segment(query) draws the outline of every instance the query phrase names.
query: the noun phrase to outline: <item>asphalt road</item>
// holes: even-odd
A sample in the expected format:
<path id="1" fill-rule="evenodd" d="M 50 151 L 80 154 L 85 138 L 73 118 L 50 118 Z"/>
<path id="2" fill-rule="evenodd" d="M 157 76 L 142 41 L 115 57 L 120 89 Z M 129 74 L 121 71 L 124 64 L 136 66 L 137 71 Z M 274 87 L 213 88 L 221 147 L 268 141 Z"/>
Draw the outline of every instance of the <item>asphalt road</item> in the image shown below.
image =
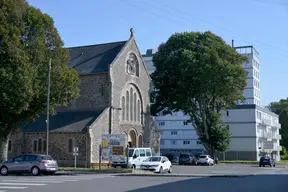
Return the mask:
<path id="1" fill-rule="evenodd" d="M 166 192 L 175 192 L 179 191 L 184 192 L 188 191 L 190 192 L 194 190 L 199 191 L 228 192 L 252 192 L 259 191 L 264 192 L 269 191 L 286 192 L 287 190 L 286 182 L 288 181 L 288 168 L 269 169 L 268 167 L 263 169 L 265 175 L 261 175 L 239 178 L 194 178 L 172 177 L 155 177 L 123 176 L 119 177 L 111 175 L 102 174 L 96 175 L 57 176 L 41 176 L 37 177 L 31 176 L 0 176 L 0 192 L 40 192 L 38 191 L 45 192 L 57 191 L 66 192 L 93 192 L 97 191 L 110 192 L 157 192 L 161 191 Z M 246 170 L 250 169 L 248 165 L 234 165 L 232 166 L 219 166 L 211 167 L 211 171 L 217 170 L 222 168 L 223 171 L 246 169 Z M 204 172 L 210 167 L 184 167 L 180 166 L 178 170 L 196 170 L 200 169 Z"/>
<path id="2" fill-rule="evenodd" d="M 173 173 L 186 174 L 260 174 L 268 172 L 268 173 L 273 172 L 284 169 L 288 169 L 288 165 L 276 165 L 276 167 L 260 167 L 256 165 L 252 165 L 234 164 L 228 164 L 226 165 L 206 166 L 185 166 L 173 165 Z"/>

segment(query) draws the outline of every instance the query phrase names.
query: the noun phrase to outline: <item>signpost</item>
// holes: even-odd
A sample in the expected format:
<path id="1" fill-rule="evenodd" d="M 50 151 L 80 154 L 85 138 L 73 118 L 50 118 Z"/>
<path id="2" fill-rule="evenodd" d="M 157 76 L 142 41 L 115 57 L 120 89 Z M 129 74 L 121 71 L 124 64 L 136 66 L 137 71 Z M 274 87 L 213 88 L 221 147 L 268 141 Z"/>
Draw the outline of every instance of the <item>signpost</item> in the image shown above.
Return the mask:
<path id="1" fill-rule="evenodd" d="M 78 147 L 74 147 L 73 149 L 74 161 L 74 165 L 75 169 L 77 166 L 77 156 L 79 155 L 79 151 Z"/>

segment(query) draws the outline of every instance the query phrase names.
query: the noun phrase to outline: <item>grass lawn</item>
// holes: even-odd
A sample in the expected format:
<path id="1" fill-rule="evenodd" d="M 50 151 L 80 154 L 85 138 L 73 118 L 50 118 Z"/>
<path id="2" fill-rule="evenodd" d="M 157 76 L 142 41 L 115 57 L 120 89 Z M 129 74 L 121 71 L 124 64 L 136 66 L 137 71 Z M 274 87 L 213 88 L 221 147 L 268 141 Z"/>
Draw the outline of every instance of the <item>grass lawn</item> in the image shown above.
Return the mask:
<path id="1" fill-rule="evenodd" d="M 218 161 L 221 163 L 225 163 L 230 164 L 228 163 L 233 164 L 257 164 L 260 162 L 256 161 L 242 160 L 238 160 L 232 161 L 226 160 L 228 161 Z M 277 164 L 288 164 L 288 160 L 282 160 L 277 162 L 275 163 Z"/>

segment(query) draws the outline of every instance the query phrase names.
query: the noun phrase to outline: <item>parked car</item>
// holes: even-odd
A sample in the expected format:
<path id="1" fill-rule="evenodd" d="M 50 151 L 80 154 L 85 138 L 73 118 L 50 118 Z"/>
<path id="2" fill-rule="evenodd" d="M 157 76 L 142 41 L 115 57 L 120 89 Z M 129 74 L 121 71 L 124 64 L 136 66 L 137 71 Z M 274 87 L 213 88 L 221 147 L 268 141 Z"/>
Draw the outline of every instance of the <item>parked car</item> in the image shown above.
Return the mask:
<path id="1" fill-rule="evenodd" d="M 151 148 L 129 148 L 128 153 L 128 168 L 139 169 L 144 160 L 152 156 L 152 152 Z"/>
<path id="2" fill-rule="evenodd" d="M 149 170 L 155 172 L 161 173 L 165 172 L 172 173 L 172 165 L 168 158 L 164 156 L 155 156 L 151 157 L 147 158 L 149 159 L 144 160 L 142 164 L 141 165 L 141 169 L 144 170 Z"/>
<path id="3" fill-rule="evenodd" d="M 210 165 L 208 166 L 213 165 L 214 165 L 214 159 L 209 155 L 199 155 L 199 157 L 198 164 L 201 165 Z"/>
<path id="4" fill-rule="evenodd" d="M 274 168 L 276 166 L 276 162 L 275 161 L 272 157 L 268 156 L 263 156 L 260 158 L 259 165 L 261 168 L 263 166 L 264 168 L 267 164 L 268 165 L 271 167 L 273 166 Z"/>
<path id="5" fill-rule="evenodd" d="M 48 155 L 32 154 L 29 154 L 25 155 L 21 155 L 15 158 L 9 159 L 9 160 L 2 163 L 0 163 L 0 174 L 3 175 L 7 175 L 11 173 L 17 174 L 28 173 L 32 173 L 32 175 L 36 176 L 42 173 L 45 174 L 53 174 L 58 171 L 59 167 L 57 161 L 55 161 L 52 157 Z"/>
<path id="6" fill-rule="evenodd" d="M 195 156 L 191 154 L 180 154 L 179 159 L 179 165 L 197 165 L 198 163 L 198 162 Z"/>

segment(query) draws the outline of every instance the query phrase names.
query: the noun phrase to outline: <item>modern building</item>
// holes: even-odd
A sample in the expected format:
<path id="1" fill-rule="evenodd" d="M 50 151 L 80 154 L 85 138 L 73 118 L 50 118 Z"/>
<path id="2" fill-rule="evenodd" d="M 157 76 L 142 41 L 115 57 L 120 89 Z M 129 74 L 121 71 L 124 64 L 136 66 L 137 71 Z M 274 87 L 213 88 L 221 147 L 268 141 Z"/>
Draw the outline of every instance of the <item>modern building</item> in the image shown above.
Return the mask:
<path id="1" fill-rule="evenodd" d="M 278 116 L 267 109 L 260 106 L 260 63 L 259 54 L 253 46 L 244 46 L 235 48 L 238 52 L 248 58 L 242 65 L 248 73 L 247 78 L 247 85 L 244 91 L 243 96 L 247 99 L 243 102 L 238 100 L 236 107 L 222 112 L 223 121 L 229 125 L 229 129 L 231 133 L 231 141 L 230 150 L 224 153 L 218 155 L 218 159 L 233 160 L 259 160 L 259 157 L 264 154 L 271 154 L 278 160 L 280 160 L 280 152 L 282 148 L 279 144 L 281 137 L 279 130 L 281 126 L 278 121 Z M 197 134 L 191 123 L 188 123 L 189 116 L 184 115 L 182 112 L 179 112 L 164 116 L 160 114 L 155 118 L 158 125 L 162 132 L 160 146 L 162 154 L 172 153 L 176 155 L 183 153 L 198 153 L 205 150 L 198 138 Z M 157 51 L 150 49 L 148 49 L 145 55 L 142 55 L 148 71 L 151 74 L 155 69 L 152 62 L 153 54 Z"/>

